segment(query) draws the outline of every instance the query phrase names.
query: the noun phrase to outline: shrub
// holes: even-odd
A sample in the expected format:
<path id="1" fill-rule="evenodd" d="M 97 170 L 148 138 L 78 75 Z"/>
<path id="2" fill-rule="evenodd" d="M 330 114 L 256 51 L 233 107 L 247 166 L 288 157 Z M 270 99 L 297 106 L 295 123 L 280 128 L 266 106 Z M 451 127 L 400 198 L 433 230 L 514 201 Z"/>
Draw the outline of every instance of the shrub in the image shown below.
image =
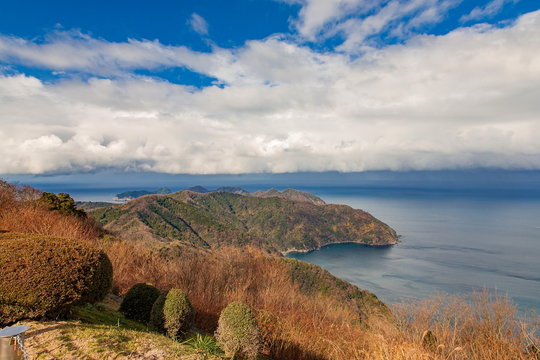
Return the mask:
<path id="1" fill-rule="evenodd" d="M 162 293 L 157 299 L 152 308 L 150 321 L 150 325 L 157 330 L 165 331 L 170 338 L 177 338 L 183 336 L 191 328 L 194 318 L 195 313 L 187 295 L 181 289 L 170 289 L 172 290 Z"/>
<path id="2" fill-rule="evenodd" d="M 155 287 L 149 284 L 143 283 L 138 283 L 133 286 L 125 295 L 119 309 L 127 318 L 146 323 L 149 321 L 152 308 L 154 303 L 160 295 L 160 291 Z"/>
<path id="3" fill-rule="evenodd" d="M 30 318 L 55 317 L 66 313 L 72 305 L 80 304 L 88 302 L 93 303 L 100 301 L 108 294 L 112 283 L 112 267 L 108 257 L 104 252 L 87 243 L 71 239 L 36 235 L 7 233 L 0 235 L 0 245 L 2 252 L 0 259 L 0 324 L 9 324 L 21 319 Z"/>
<path id="4" fill-rule="evenodd" d="M 259 332 L 256 321 L 249 307 L 245 304 L 241 302 L 232 302 L 224 309 L 220 316 L 216 333 L 216 337 L 226 356 L 235 357 L 239 355 L 243 356 L 249 359 L 256 359 L 260 348 Z"/>
<path id="5" fill-rule="evenodd" d="M 65 193 L 60 193 L 57 195 L 53 193 L 43 192 L 39 200 L 39 202 L 49 210 L 53 211 L 57 211 L 64 215 L 80 217 L 85 217 L 87 216 L 85 211 L 76 207 L 75 201 L 69 194 Z"/>
<path id="6" fill-rule="evenodd" d="M 167 333 L 167 335 L 173 338 L 184 335 L 191 327 L 193 322 L 195 313 L 191 304 L 186 294 L 181 289 L 171 289 L 167 294 L 163 309 L 164 319 L 164 327 Z"/>
<path id="7" fill-rule="evenodd" d="M 153 304 L 150 315 L 149 326 L 153 329 L 160 332 L 164 332 L 164 318 L 163 309 L 168 292 L 169 291 L 163 291 Z"/>

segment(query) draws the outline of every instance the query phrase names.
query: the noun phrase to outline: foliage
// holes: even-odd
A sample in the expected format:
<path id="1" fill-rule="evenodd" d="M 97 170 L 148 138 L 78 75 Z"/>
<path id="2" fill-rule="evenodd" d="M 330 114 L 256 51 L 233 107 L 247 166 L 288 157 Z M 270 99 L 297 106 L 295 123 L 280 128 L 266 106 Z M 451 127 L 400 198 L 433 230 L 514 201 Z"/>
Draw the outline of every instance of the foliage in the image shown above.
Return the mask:
<path id="1" fill-rule="evenodd" d="M 195 314 L 194 310 L 185 292 L 179 289 L 172 289 L 161 294 L 154 303 L 151 313 L 150 322 L 151 326 L 158 330 L 165 331 L 168 336 L 175 339 L 184 336 L 191 327 L 192 326 Z"/>
<path id="2" fill-rule="evenodd" d="M 39 201 L 39 202 L 45 206 L 50 210 L 57 211 L 64 215 L 70 215 L 80 217 L 86 217 L 86 213 L 83 209 L 78 209 L 74 200 L 69 194 L 65 193 L 60 193 L 57 195 L 53 193 L 43 192 Z"/>
<path id="3" fill-rule="evenodd" d="M 259 330 L 255 318 L 250 309 L 247 305 L 241 302 L 232 302 L 225 308 L 221 314 L 216 335 L 218 342 L 227 356 L 235 357 L 239 355 L 249 359 L 255 359 L 260 351 L 260 341 Z"/>
<path id="4" fill-rule="evenodd" d="M 71 239 L 59 238 L 40 235 L 18 234 L 8 233 L 0 235 L 0 246 L 4 254 L 0 257 L 0 324 L 8 324 L 26 318 L 54 317 L 66 313 L 72 305 L 88 302 L 92 303 L 102 300 L 110 290 L 112 282 L 112 267 L 108 257 L 104 252 L 89 244 Z"/>
<path id="5" fill-rule="evenodd" d="M 164 319 L 164 327 L 169 337 L 176 338 L 185 334 L 189 330 L 192 325 L 195 313 L 193 308 L 186 294 L 181 289 L 171 289 L 167 294 L 163 309 Z"/>
<path id="6" fill-rule="evenodd" d="M 127 318 L 146 323 L 149 321 L 152 308 L 154 303 L 160 295 L 160 291 L 155 287 L 149 284 L 143 283 L 138 283 L 133 286 L 126 294 L 120 306 L 119 311 L 124 314 Z"/>
<path id="7" fill-rule="evenodd" d="M 149 322 L 149 326 L 153 329 L 160 332 L 165 332 L 164 325 L 164 317 L 163 308 L 167 297 L 168 291 L 163 291 L 160 295 L 156 300 L 152 306 Z"/>

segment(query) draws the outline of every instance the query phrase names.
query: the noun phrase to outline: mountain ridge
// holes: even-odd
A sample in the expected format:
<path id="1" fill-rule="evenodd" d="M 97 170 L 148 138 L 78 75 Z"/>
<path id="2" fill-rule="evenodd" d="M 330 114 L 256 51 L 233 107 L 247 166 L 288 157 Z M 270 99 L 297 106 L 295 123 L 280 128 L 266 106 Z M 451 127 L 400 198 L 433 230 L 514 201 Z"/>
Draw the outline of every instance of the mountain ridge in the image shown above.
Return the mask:
<path id="1" fill-rule="evenodd" d="M 154 194 L 166 195 L 172 193 L 170 189 L 166 187 L 162 187 L 155 190 L 150 191 L 148 190 L 142 190 L 128 191 L 116 194 L 116 196 L 112 199 L 115 200 L 130 200 L 147 195 L 156 195 Z"/>
<path id="2" fill-rule="evenodd" d="M 302 191 L 290 188 L 280 191 L 274 188 L 272 188 L 266 191 L 259 190 L 254 192 L 249 192 L 242 188 L 235 186 L 222 186 L 214 190 L 210 190 L 200 185 L 196 185 L 180 191 L 189 191 L 204 194 L 214 192 L 225 192 L 248 196 L 263 197 L 280 197 L 293 200 L 310 202 L 319 205 L 326 204 L 323 200 L 315 195 Z M 170 189 L 165 187 L 163 187 L 153 191 L 145 190 L 128 191 L 120 193 L 115 196 L 114 200 L 131 200 L 148 195 L 167 195 L 172 193 Z"/>

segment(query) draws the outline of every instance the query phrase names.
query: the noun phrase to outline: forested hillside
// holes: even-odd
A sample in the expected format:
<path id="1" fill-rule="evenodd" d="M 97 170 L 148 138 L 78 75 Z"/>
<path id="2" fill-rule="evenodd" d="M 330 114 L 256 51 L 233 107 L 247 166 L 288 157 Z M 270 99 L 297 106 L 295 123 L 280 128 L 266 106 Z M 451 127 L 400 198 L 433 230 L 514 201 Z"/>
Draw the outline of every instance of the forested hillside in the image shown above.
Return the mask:
<path id="1" fill-rule="evenodd" d="M 384 245 L 395 244 L 398 238 L 396 232 L 390 227 L 366 212 L 343 205 L 326 204 L 314 196 L 308 197 L 302 193 L 291 190 L 287 193 L 276 191 L 277 196 L 272 196 L 272 192 L 243 195 L 226 192 L 197 193 L 190 191 L 184 191 L 164 196 L 146 196 L 133 200 L 127 204 L 98 208 L 90 212 L 107 230 L 121 234 L 131 239 L 171 242 L 176 241 L 198 247 L 207 248 L 226 245 L 242 246 L 253 245 L 269 251 L 308 250 L 316 249 L 326 244 L 345 242 L 353 242 L 371 245 Z"/>

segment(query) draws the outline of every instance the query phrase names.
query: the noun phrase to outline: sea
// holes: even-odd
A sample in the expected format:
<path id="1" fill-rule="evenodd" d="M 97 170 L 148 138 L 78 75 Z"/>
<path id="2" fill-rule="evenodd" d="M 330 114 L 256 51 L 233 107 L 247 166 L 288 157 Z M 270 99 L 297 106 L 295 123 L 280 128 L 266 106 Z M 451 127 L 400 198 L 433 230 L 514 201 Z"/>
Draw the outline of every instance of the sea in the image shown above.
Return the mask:
<path id="1" fill-rule="evenodd" d="M 292 253 L 288 256 L 321 266 L 336 276 L 375 293 L 382 300 L 389 303 L 423 298 L 443 293 L 462 294 L 488 289 L 492 292 L 508 296 L 522 312 L 540 311 L 540 196 L 536 194 L 516 194 L 499 190 L 486 192 L 472 191 L 446 191 L 439 189 L 400 189 L 328 188 L 319 190 L 318 195 L 329 203 L 347 204 L 354 208 L 365 210 L 394 228 L 401 236 L 399 244 L 394 246 L 373 247 L 356 244 L 335 244 L 307 253 Z"/>
<path id="2" fill-rule="evenodd" d="M 240 186 L 250 191 L 292 187 L 314 193 L 328 203 L 343 204 L 366 211 L 392 227 L 400 234 L 400 243 L 394 246 L 372 247 L 355 244 L 335 244 L 307 253 L 290 253 L 289 256 L 321 266 L 336 276 L 375 293 L 383 301 L 390 303 L 411 299 L 419 299 L 441 293 L 458 294 L 485 289 L 507 296 L 524 312 L 533 311 L 540 312 L 540 172 L 502 172 L 459 173 L 397 174 L 376 173 L 366 175 L 318 174 L 267 175 L 206 177 L 175 177 L 128 175 L 103 177 L 99 174 L 68 181 L 70 177 L 46 178 L 15 178 L 21 183 L 33 185 L 45 191 L 68 192 L 78 201 L 111 201 L 116 193 L 131 190 L 149 190 L 168 185 L 173 191 L 196 185 L 203 185 L 210 189 L 222 186 Z"/>

